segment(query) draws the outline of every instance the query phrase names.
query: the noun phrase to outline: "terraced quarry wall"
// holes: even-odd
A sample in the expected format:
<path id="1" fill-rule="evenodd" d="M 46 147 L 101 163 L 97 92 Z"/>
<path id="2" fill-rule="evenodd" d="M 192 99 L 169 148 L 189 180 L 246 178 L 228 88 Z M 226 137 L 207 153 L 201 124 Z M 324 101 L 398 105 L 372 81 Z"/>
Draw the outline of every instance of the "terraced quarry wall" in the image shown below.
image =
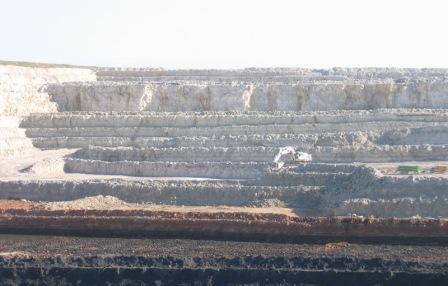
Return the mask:
<path id="1" fill-rule="evenodd" d="M 49 83 L 43 86 L 56 110 L 50 113 L 44 109 L 17 122 L 35 147 L 48 151 L 69 148 L 75 149 L 63 158 L 49 158 L 21 169 L 22 174 L 48 174 L 52 180 L 83 174 L 88 178 L 104 180 L 102 189 L 111 185 L 106 181 L 116 176 L 120 179 L 132 180 L 168 178 L 172 181 L 190 179 L 211 181 L 207 191 L 215 195 L 207 198 L 207 204 L 215 205 L 227 201 L 219 197 L 212 180 L 222 180 L 222 186 L 236 184 L 251 188 L 252 194 L 237 205 L 257 205 L 270 202 L 295 208 L 303 214 L 314 213 L 346 215 L 352 213 L 365 215 L 378 214 L 438 216 L 444 214 L 445 194 L 437 191 L 445 182 L 445 176 L 411 175 L 413 184 L 406 183 L 409 178 L 393 171 L 399 164 L 414 161 L 426 162 L 433 165 L 442 164 L 446 157 L 447 93 L 446 70 L 380 69 L 342 69 L 322 70 L 300 69 L 254 69 L 227 71 L 214 70 L 206 71 L 116 70 L 98 69 L 98 82 Z M 259 199 L 253 197 L 259 189 L 284 188 L 286 193 L 293 186 L 319 188 L 318 196 L 310 195 L 308 201 L 278 199 L 273 195 Z M 313 163 L 305 167 L 296 164 L 291 157 L 285 156 L 287 166 L 282 170 L 273 170 L 271 162 L 280 147 L 290 146 L 313 155 Z M 356 178 L 356 170 L 365 166 L 373 170 L 366 190 L 354 189 L 365 177 Z M 402 193 L 398 196 L 388 196 L 402 185 L 413 190 L 435 187 L 432 193 Z M 50 199 L 45 190 L 54 188 L 48 183 L 38 184 L 42 198 Z M 159 196 L 160 202 L 178 201 L 171 196 Z M 91 195 L 108 194 L 103 191 L 91 191 L 91 187 L 84 187 Z M 182 201 L 194 204 L 194 200 L 178 194 Z M 158 190 L 155 184 L 149 182 L 144 186 Z M 342 188 L 346 188 L 341 196 L 332 194 Z M 73 78 L 79 77 L 80 70 L 74 70 Z M 63 198 L 81 197 L 68 194 Z M 430 207 L 439 204 L 437 210 Z"/>
<path id="2" fill-rule="evenodd" d="M 441 69 L 339 69 L 322 70 L 302 69 L 189 70 L 177 71 L 150 69 L 40 70 L 20 68 L 20 76 L 12 76 L 14 69 L 8 70 L 9 79 L 1 74 L 3 109 L 0 125 L 0 232 L 26 234 L 46 234 L 132 237 L 136 236 L 190 239 L 276 241 L 270 248 L 284 247 L 286 242 L 325 241 L 351 250 L 350 243 L 376 244 L 439 245 L 430 251 L 446 251 L 448 208 L 448 166 L 448 71 Z M 232 273 L 240 273 L 247 283 L 253 281 L 243 269 L 246 263 L 273 281 L 280 281 L 266 270 L 292 265 L 282 274 L 312 284 L 321 279 L 305 275 L 312 267 L 306 263 L 277 261 L 287 255 L 274 252 L 275 258 L 258 263 L 217 262 L 202 255 L 194 256 L 196 263 L 189 263 L 183 254 L 174 253 L 167 263 L 176 267 L 174 275 L 188 271 L 197 275 L 202 271 L 197 261 L 221 267 Z M 373 278 L 376 270 L 397 272 L 401 283 L 426 275 L 440 282 L 446 280 L 446 261 L 436 263 L 428 258 L 412 272 L 407 265 L 409 252 L 397 248 L 394 253 L 400 256 L 400 270 L 392 267 L 389 260 L 363 274 L 354 269 L 356 263 L 340 254 L 332 258 L 342 262 L 341 267 L 324 257 L 316 258 L 317 270 L 336 279 L 343 276 L 327 274 L 336 269 L 350 269 L 355 277 Z M 87 263 L 96 270 L 101 263 L 113 267 L 130 264 L 132 269 L 149 268 L 153 278 L 156 267 L 167 282 L 167 268 L 150 257 L 135 263 L 121 261 L 115 256 L 104 263 L 103 257 Z M 300 162 L 290 154 L 280 158 L 285 164 L 280 168 L 272 162 L 281 147 L 289 147 L 312 155 L 312 162 Z M 34 266 L 74 268 L 75 254 L 56 263 L 40 258 L 33 259 Z M 399 165 L 418 167 L 423 171 L 406 173 L 398 170 Z M 14 265 L 8 256 L 0 253 L 0 266 Z M 362 261 L 358 269 L 369 269 L 370 262 Z M 36 81 L 26 79 L 29 72 L 38 74 Z M 8 271 L 7 275 L 23 275 L 20 269 Z M 21 262 L 21 254 L 15 253 L 11 256 Z M 310 258 L 301 252 L 295 259 Z M 251 247 L 239 242 L 244 249 Z M 355 252 L 364 247 L 354 246 Z M 111 277 L 122 277 L 115 272 Z"/>
<path id="3" fill-rule="evenodd" d="M 23 145 L 5 143 L 2 152 L 7 155 L 10 145 L 17 146 L 20 151 L 34 147 L 51 152 L 72 147 L 73 151 L 58 151 L 53 154 L 64 154 L 62 158 L 48 158 L 20 169 L 22 176 L 48 175 L 52 179 L 68 178 L 77 174 L 86 174 L 86 178 L 102 179 L 107 187 L 107 180 L 116 176 L 121 179 L 150 178 L 167 178 L 211 180 L 223 180 L 223 185 L 236 182 L 241 185 L 267 189 L 273 187 L 288 188 L 299 186 L 320 188 L 319 198 L 297 205 L 297 200 L 276 202 L 299 209 L 318 209 L 324 214 L 348 214 L 355 210 L 364 215 L 381 213 L 367 207 L 363 212 L 361 205 L 365 204 L 387 209 L 399 203 L 405 215 L 440 215 L 442 208 L 434 212 L 430 206 L 436 203 L 444 205 L 444 195 L 415 194 L 411 196 L 391 197 L 384 190 L 395 190 L 401 184 L 406 185 L 407 177 L 392 171 L 400 163 L 419 161 L 434 165 L 442 164 L 446 157 L 446 135 L 447 70 L 427 69 L 339 69 L 323 70 L 301 69 L 271 69 L 171 71 L 146 69 L 138 70 L 97 69 L 98 81 L 94 81 L 94 71 L 78 69 L 40 69 L 22 67 L 5 71 L 20 73 L 12 81 L 3 76 L 10 86 L 17 85 L 24 90 L 32 88 L 49 103 L 15 113 L 39 111 L 21 119 L 4 119 L 14 137 L 23 138 Z M 282 170 L 273 170 L 271 162 L 280 147 L 290 146 L 313 155 L 313 163 L 304 168 L 294 162 L 293 157 L 284 157 L 288 165 Z M 381 192 L 381 196 L 368 197 L 351 188 L 361 182 L 354 177 L 357 169 L 366 167 L 372 169 L 370 193 Z M 428 184 L 443 184 L 445 178 L 422 174 L 412 177 L 411 189 L 424 188 Z M 35 80 L 19 85 L 28 74 L 33 72 L 42 75 Z M 25 93 L 15 92 L 21 96 L 3 95 L 9 98 L 32 98 Z M 272 196 L 252 203 L 245 199 L 249 205 L 278 199 Z M 333 196 L 333 191 L 343 187 L 347 195 Z M 224 201 L 215 196 L 216 203 Z M 9 100 L 13 106 L 21 104 Z M 401 211 L 389 210 L 396 215 Z M 39 184 L 44 190 L 46 184 Z M 75 80 L 83 81 L 63 83 Z M 350 170 L 343 166 L 352 166 Z M 328 204 L 330 196 L 333 202 Z"/>

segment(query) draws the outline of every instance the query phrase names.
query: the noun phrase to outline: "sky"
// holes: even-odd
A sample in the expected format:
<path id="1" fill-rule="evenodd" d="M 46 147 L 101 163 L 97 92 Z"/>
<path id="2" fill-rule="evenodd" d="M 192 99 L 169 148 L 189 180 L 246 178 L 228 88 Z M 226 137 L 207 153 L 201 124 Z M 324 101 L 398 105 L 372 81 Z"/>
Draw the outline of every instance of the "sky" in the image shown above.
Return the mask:
<path id="1" fill-rule="evenodd" d="M 7 60 L 103 66 L 183 68 L 303 67 L 320 68 L 341 67 L 435 67 L 448 68 L 448 1 L 444 0 L 214 0 L 6 0 L 0 0 L 0 60 Z"/>

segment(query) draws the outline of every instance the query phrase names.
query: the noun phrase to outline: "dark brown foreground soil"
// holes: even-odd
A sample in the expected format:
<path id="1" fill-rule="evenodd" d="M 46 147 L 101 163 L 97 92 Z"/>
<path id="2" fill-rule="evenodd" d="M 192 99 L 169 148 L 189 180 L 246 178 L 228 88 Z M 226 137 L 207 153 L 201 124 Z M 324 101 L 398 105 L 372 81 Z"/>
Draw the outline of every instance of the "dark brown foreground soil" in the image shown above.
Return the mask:
<path id="1" fill-rule="evenodd" d="M 73 237 L 18 236 L 4 235 L 0 237 L 0 284 L 85 285 L 248 285 L 304 285 L 448 285 L 448 247 L 441 246 L 383 245 L 354 244 L 345 242 L 331 243 L 295 244 L 166 239 L 79 238 Z"/>
<path id="2" fill-rule="evenodd" d="M 329 241 L 342 241 L 372 243 L 419 244 L 427 245 L 436 243 L 448 245 L 448 219 L 416 218 L 330 217 L 299 217 L 277 208 L 239 208 L 216 210 L 205 208 L 186 208 L 173 206 L 164 208 L 148 205 L 128 204 L 91 209 L 79 204 L 60 206 L 56 203 L 34 202 L 7 200 L 0 200 L 0 234 L 62 235 L 104 237 L 114 237 L 179 238 L 184 239 L 188 238 L 222 240 L 281 242 L 294 242 L 301 243 L 311 240 L 325 239 Z"/>
<path id="3" fill-rule="evenodd" d="M 398 219 L 391 218 L 335 217 L 299 217 L 278 209 L 225 209 L 217 210 L 135 205 L 129 204 L 111 207 L 90 209 L 74 204 L 69 205 L 10 200 L 0 200 L 0 234 L 0 259 L 0 285 L 356 285 L 448 285 L 448 220 L 419 218 Z M 66 236 L 48 236 L 62 233 Z M 72 235 L 82 235 L 90 237 L 77 237 Z"/>

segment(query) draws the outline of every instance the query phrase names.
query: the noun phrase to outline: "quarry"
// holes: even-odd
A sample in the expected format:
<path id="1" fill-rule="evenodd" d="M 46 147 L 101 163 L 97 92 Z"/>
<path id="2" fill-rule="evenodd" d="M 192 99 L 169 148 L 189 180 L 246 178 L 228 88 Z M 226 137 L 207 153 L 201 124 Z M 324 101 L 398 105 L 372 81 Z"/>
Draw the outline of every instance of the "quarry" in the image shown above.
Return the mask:
<path id="1" fill-rule="evenodd" d="M 366 285 L 406 285 L 420 281 L 432 285 L 447 285 L 448 275 L 448 69 L 350 68 L 314 69 L 294 68 L 253 68 L 234 70 L 170 70 L 151 68 L 45 67 L 2 63 L 0 67 L 0 280 L 2 284 L 29 283 L 56 285 L 119 283 L 138 285 L 148 281 L 157 285 L 185 283 L 193 285 L 255 285 L 262 279 L 264 285 L 343 285 L 351 282 Z M 283 155 L 280 168 L 274 168 L 273 159 L 284 146 L 312 155 L 310 162 L 300 162 L 290 154 Z"/>

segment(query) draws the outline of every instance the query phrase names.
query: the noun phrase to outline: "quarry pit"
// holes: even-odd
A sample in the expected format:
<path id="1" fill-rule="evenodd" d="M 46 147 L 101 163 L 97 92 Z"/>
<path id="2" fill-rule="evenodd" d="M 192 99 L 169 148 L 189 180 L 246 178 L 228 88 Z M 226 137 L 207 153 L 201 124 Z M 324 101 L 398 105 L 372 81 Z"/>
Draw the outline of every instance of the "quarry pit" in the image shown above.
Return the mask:
<path id="1" fill-rule="evenodd" d="M 368 285 L 406 285 L 420 280 L 433 285 L 446 285 L 448 278 L 448 69 L 334 68 L 329 70 L 288 68 L 226 70 L 183 70 L 62 67 L 31 67 L 3 64 L 0 69 L 0 282 L 4 284 L 28 282 L 51 284 L 61 280 L 66 284 L 147 283 L 157 285 L 183 282 L 198 285 L 222 284 L 276 284 L 343 285 L 349 283 Z M 288 146 L 312 155 L 312 162 L 296 162 L 292 156 L 285 156 L 283 168 L 273 168 L 272 161 L 280 149 Z"/>

